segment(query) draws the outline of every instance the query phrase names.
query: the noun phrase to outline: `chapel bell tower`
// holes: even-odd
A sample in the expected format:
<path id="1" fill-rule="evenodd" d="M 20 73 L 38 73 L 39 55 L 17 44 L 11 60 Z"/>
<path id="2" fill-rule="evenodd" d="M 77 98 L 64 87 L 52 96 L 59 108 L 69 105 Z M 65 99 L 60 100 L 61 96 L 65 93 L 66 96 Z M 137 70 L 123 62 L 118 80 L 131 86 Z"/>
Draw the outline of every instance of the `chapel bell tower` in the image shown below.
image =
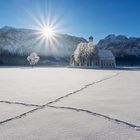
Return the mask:
<path id="1" fill-rule="evenodd" d="M 93 42 L 93 37 L 91 35 L 89 38 L 89 42 Z"/>

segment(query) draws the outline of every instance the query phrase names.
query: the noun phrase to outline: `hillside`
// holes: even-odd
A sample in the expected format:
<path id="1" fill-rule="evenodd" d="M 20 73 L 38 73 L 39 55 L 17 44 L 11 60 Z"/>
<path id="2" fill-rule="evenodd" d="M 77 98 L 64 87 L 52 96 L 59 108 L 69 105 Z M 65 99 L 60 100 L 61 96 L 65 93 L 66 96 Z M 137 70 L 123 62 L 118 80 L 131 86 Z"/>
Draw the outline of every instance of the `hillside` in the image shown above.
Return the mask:
<path id="1" fill-rule="evenodd" d="M 45 40 L 42 39 L 38 33 L 40 31 L 28 29 L 19 29 L 11 27 L 6 26 L 0 29 L 0 52 L 1 56 L 0 63 L 3 64 L 23 64 L 27 63 L 26 60 L 25 56 L 29 55 L 32 52 L 37 52 L 42 58 L 41 60 L 43 61 L 42 63 L 49 63 L 49 61 L 54 61 L 54 62 L 62 58 L 69 58 L 75 49 L 78 43 L 87 41 L 83 38 L 77 37 L 64 34 L 57 34 L 54 41 L 51 43 L 45 43 Z M 44 62 L 45 59 L 48 62 Z M 47 56 L 47 60 L 46 58 Z"/>
<path id="2" fill-rule="evenodd" d="M 41 38 L 38 30 L 26 29 L 20 29 L 12 27 L 6 26 L 0 29 L 0 65 L 26 65 L 28 64 L 26 58 L 31 52 L 36 52 L 41 58 L 39 64 L 42 65 L 65 65 L 69 64 L 70 57 L 74 51 L 77 45 L 81 42 L 87 42 L 87 40 L 86 39 L 65 34 L 56 34 L 55 39 L 52 40 L 52 42 L 47 43 Z M 117 61 L 117 64 L 138 65 L 140 64 L 140 38 L 131 37 L 129 38 L 123 35 L 119 35 L 117 36 L 113 34 L 111 34 L 106 37 L 98 42 L 96 46 L 100 48 L 100 49 L 104 49 L 111 50 L 115 56 Z"/>
<path id="3" fill-rule="evenodd" d="M 115 56 L 118 63 L 119 64 L 129 64 L 133 65 L 138 64 L 139 66 L 140 62 L 140 38 L 131 37 L 129 38 L 123 35 L 119 35 L 117 36 L 113 34 L 109 35 L 103 39 L 98 42 L 97 47 L 101 48 L 99 49 L 104 49 L 111 50 Z"/>

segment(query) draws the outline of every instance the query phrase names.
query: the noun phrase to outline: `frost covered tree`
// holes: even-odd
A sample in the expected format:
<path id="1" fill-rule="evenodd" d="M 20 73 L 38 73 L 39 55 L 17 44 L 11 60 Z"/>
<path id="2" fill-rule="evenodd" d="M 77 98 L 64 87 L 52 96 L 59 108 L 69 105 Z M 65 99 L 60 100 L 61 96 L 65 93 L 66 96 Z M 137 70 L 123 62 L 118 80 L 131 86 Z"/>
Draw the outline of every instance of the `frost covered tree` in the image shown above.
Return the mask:
<path id="1" fill-rule="evenodd" d="M 29 63 L 32 67 L 32 69 L 34 65 L 37 64 L 40 58 L 37 54 L 37 53 L 34 52 L 30 54 L 27 58 L 27 59 Z"/>
<path id="2" fill-rule="evenodd" d="M 88 42 L 90 43 L 82 43 L 78 44 L 78 45 L 75 51 L 74 52 L 74 53 L 71 58 L 71 65 L 84 66 L 89 66 L 93 64 L 91 64 L 92 62 L 93 56 L 94 56 L 96 52 L 95 47 L 94 47 L 92 42 Z"/>

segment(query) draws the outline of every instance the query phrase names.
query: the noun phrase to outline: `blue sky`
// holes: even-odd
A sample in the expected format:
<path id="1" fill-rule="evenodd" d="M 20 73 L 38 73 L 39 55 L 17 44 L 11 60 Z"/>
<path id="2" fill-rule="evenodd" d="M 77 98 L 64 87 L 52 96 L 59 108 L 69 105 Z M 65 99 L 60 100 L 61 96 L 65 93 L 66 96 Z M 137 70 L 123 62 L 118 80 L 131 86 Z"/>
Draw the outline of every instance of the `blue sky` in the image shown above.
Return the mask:
<path id="1" fill-rule="evenodd" d="M 139 9 L 140 1 L 138 0 L 0 0 L 0 28 L 6 25 L 21 28 L 31 28 L 36 29 L 38 25 L 35 19 L 41 22 L 43 20 L 47 22 L 49 20 L 58 28 L 60 33 L 64 33 L 82 37 L 87 38 L 91 35 L 94 37 L 96 42 L 100 39 L 104 38 L 107 34 L 121 34 L 125 35 L 129 37 L 131 36 L 140 37 L 140 7 Z"/>

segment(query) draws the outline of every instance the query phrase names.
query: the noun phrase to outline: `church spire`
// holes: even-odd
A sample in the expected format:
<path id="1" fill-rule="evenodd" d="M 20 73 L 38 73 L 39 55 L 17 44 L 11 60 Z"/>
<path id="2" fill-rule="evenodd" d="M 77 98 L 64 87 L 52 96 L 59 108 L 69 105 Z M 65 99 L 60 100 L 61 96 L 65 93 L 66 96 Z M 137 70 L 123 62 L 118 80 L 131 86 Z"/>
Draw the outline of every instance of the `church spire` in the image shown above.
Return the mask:
<path id="1" fill-rule="evenodd" d="M 91 35 L 89 38 L 89 42 L 93 42 L 93 37 Z"/>

